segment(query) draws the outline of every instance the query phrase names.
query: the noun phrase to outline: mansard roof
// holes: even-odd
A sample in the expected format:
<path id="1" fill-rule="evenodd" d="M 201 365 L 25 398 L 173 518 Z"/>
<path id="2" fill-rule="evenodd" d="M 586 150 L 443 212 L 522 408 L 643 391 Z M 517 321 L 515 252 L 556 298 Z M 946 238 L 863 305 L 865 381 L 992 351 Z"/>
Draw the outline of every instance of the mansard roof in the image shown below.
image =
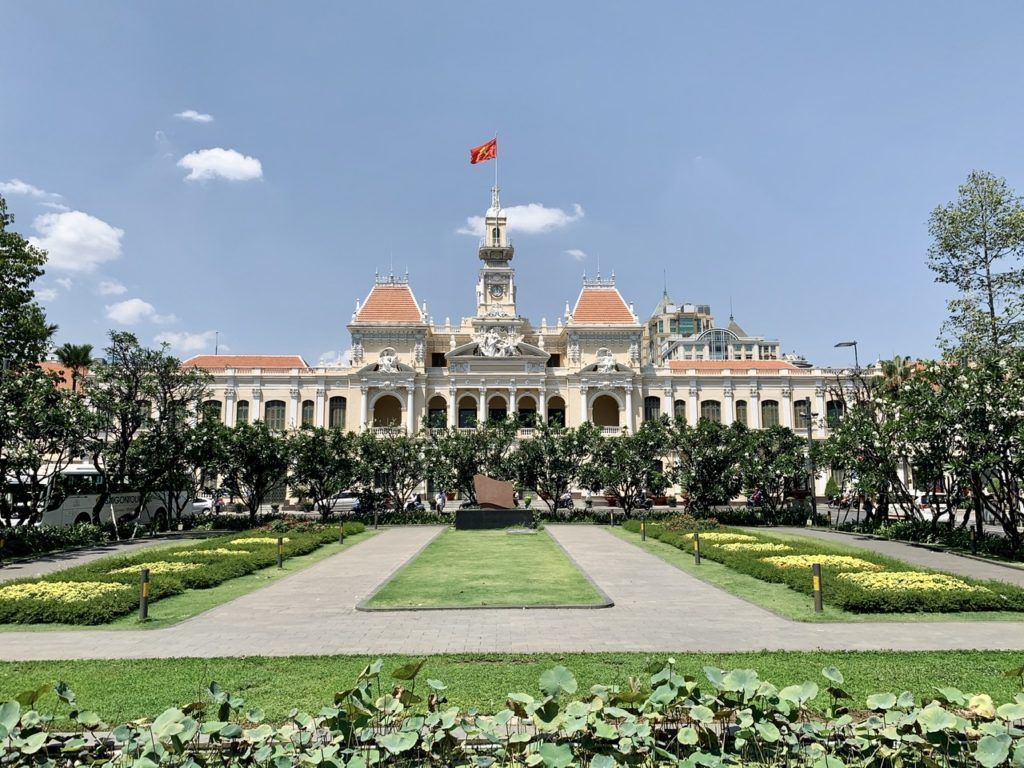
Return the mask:
<path id="1" fill-rule="evenodd" d="M 598 281 L 585 281 L 572 313 L 571 324 L 590 324 L 635 325 L 639 323 L 612 281 Z"/>
<path id="2" fill-rule="evenodd" d="M 423 324 L 427 322 L 417 303 L 407 279 L 403 280 L 392 277 L 388 278 L 378 278 L 366 299 L 355 313 L 354 323 L 406 323 Z"/>
<path id="3" fill-rule="evenodd" d="M 207 355 L 193 356 L 181 364 L 183 368 L 197 367 L 212 370 L 259 368 L 309 368 L 308 363 L 299 355 Z"/>

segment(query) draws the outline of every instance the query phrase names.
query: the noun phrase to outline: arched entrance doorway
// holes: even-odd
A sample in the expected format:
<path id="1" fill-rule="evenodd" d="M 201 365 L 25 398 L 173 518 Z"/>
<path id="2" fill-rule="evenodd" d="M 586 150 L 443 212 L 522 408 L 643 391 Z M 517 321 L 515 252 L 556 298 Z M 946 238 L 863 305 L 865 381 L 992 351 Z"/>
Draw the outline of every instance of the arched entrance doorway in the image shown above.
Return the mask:
<path id="1" fill-rule="evenodd" d="M 465 394 L 458 402 L 458 427 L 463 429 L 476 427 L 477 422 L 477 402 L 475 398 Z"/>
<path id="2" fill-rule="evenodd" d="M 504 396 L 498 395 L 493 395 L 488 402 L 488 406 L 487 417 L 489 421 L 502 421 L 506 419 L 507 415 L 507 402 Z"/>
<path id="3" fill-rule="evenodd" d="M 433 429 L 444 429 L 447 425 L 447 403 L 444 397 L 435 394 L 428 402 L 427 423 L 427 427 Z"/>
<path id="4" fill-rule="evenodd" d="M 620 413 L 619 404 L 614 397 L 604 394 L 595 398 L 591 406 L 592 414 L 591 422 L 598 426 L 605 427 L 619 427 L 620 423 Z"/>
<path id="5" fill-rule="evenodd" d="M 375 400 L 373 407 L 373 418 L 372 423 L 374 427 L 399 427 L 402 423 L 402 407 L 398 398 L 392 395 L 382 395 Z"/>
<path id="6" fill-rule="evenodd" d="M 548 400 L 548 406 L 547 411 L 549 424 L 565 427 L 566 423 L 566 405 L 564 399 L 560 396 L 554 396 Z"/>

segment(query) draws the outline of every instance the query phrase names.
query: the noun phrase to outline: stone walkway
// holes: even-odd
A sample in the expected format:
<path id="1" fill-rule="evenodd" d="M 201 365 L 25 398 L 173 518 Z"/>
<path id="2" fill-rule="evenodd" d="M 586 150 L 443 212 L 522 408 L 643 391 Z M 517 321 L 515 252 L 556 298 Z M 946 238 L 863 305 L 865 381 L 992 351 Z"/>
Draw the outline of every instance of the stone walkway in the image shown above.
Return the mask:
<path id="1" fill-rule="evenodd" d="M 440 531 L 440 527 L 414 526 L 387 530 L 311 567 L 173 627 L 161 630 L 26 632 L 0 633 L 0 659 L 118 658 L 397 653 L 413 655 L 476 652 L 566 652 L 631 651 L 652 652 L 778 650 L 961 649 L 1024 649 L 1024 634 L 1020 625 L 997 622 L 806 624 L 789 621 L 687 575 L 658 558 L 596 526 L 552 526 L 547 529 L 617 604 L 608 609 L 468 610 L 379 613 L 358 612 L 353 607 Z"/>
<path id="2" fill-rule="evenodd" d="M 791 528 L 782 527 L 775 529 L 750 529 L 751 531 L 770 535 L 774 531 L 802 536 L 848 546 L 853 546 L 898 559 L 913 565 L 944 571 L 977 579 L 1002 581 L 1024 587 L 1024 569 L 992 563 L 947 552 L 938 551 L 904 542 L 884 540 L 862 535 L 838 533 L 821 529 Z"/>
<path id="3" fill-rule="evenodd" d="M 213 534 L 205 532 L 176 534 L 150 538 L 145 538 L 88 547 L 65 552 L 59 552 L 41 556 L 30 561 L 9 563 L 4 562 L 0 570 L 0 583 L 16 579 L 37 577 L 94 561 L 100 558 L 117 555 L 125 555 L 160 545 L 173 545 L 194 538 L 204 538 Z"/>

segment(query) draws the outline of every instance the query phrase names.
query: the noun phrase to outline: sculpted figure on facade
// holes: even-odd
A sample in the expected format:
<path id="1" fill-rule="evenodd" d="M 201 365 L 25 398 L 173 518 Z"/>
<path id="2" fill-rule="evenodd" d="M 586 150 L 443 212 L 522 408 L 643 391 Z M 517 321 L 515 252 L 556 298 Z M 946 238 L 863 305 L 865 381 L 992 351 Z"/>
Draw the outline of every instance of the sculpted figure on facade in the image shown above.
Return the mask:
<path id="1" fill-rule="evenodd" d="M 605 373 L 616 371 L 616 365 L 615 358 L 607 348 L 603 348 L 598 351 L 596 372 Z"/>
<path id="2" fill-rule="evenodd" d="M 477 336 L 478 351 L 484 357 L 507 357 L 519 355 L 518 344 L 521 339 L 511 328 L 502 328 L 491 326 Z"/>
<path id="3" fill-rule="evenodd" d="M 393 350 L 389 349 L 385 349 L 380 354 L 378 362 L 378 371 L 382 373 L 398 373 L 398 363 L 397 356 Z"/>

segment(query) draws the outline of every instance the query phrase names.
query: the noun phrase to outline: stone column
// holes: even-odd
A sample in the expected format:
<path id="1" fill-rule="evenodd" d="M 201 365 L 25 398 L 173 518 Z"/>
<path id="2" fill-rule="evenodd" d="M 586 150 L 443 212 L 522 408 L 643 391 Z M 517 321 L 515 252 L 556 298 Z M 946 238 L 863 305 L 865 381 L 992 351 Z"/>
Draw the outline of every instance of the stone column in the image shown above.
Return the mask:
<path id="1" fill-rule="evenodd" d="M 486 423 L 487 415 L 486 388 L 479 388 L 478 407 L 478 427 L 482 426 Z"/>
<path id="2" fill-rule="evenodd" d="M 360 423 L 359 430 L 364 431 L 369 427 L 369 422 L 368 387 L 364 385 L 360 387 L 361 398 L 360 396 Z"/>
<path id="3" fill-rule="evenodd" d="M 235 419 L 235 398 L 236 390 L 232 385 L 224 389 L 225 405 L 225 409 L 223 421 L 226 427 L 233 427 Z"/>
<path id="4" fill-rule="evenodd" d="M 782 397 L 781 409 L 782 411 L 782 418 L 781 420 L 782 426 L 792 429 L 794 424 L 793 413 L 792 390 L 788 385 L 783 388 L 781 393 Z"/>
<path id="5" fill-rule="evenodd" d="M 699 419 L 699 407 L 698 402 L 699 390 L 695 381 L 691 381 L 689 388 L 689 415 L 688 422 L 692 425 L 696 425 Z"/>
<path id="6" fill-rule="evenodd" d="M 541 387 L 538 391 L 538 403 L 537 407 L 538 419 L 540 423 L 547 423 L 547 402 L 546 389 Z"/>
<path id="7" fill-rule="evenodd" d="M 633 385 L 630 381 L 625 390 L 626 426 L 631 433 L 634 432 L 635 428 L 633 402 L 632 393 L 633 395 Z"/>
<path id="8" fill-rule="evenodd" d="M 514 416 L 518 413 L 517 392 L 517 388 L 514 386 L 509 388 L 508 393 L 508 416 Z"/>
<path id="9" fill-rule="evenodd" d="M 661 411 L 662 415 L 667 416 L 670 421 L 674 418 L 674 394 L 670 383 L 663 391 L 663 395 L 661 399 Z"/>
<path id="10" fill-rule="evenodd" d="M 748 420 L 750 429 L 757 429 L 761 428 L 761 408 L 759 398 L 759 391 L 756 385 L 750 387 L 750 396 L 748 402 Z"/>
<path id="11" fill-rule="evenodd" d="M 581 385 L 580 388 L 580 402 L 581 414 L 579 423 L 581 424 L 591 419 L 588 411 L 588 395 L 587 397 L 588 387 Z M 567 416 L 567 423 L 568 421 L 568 414 Z"/>
<path id="12" fill-rule="evenodd" d="M 414 408 L 414 386 L 408 386 L 406 393 L 406 409 L 407 435 L 413 435 L 416 430 L 416 416 Z"/>
<path id="13" fill-rule="evenodd" d="M 724 388 L 723 393 L 722 416 L 722 423 L 727 426 L 732 424 L 735 416 L 734 393 L 731 384 Z"/>
<path id="14" fill-rule="evenodd" d="M 264 415 L 262 411 L 262 392 L 260 387 L 253 387 L 251 392 L 252 398 L 252 407 L 249 416 L 249 423 L 253 423 L 257 419 L 263 419 Z"/>
<path id="15" fill-rule="evenodd" d="M 455 387 L 450 387 L 449 390 L 447 427 L 454 427 L 458 426 L 457 419 L 457 391 Z"/>
<path id="16" fill-rule="evenodd" d="M 324 386 L 318 386 L 316 390 L 315 411 L 314 423 L 316 427 L 325 427 L 325 398 L 326 392 Z"/>
<path id="17" fill-rule="evenodd" d="M 291 429 L 295 429 L 298 425 L 299 388 L 293 386 L 289 391 L 290 398 L 288 427 Z"/>

